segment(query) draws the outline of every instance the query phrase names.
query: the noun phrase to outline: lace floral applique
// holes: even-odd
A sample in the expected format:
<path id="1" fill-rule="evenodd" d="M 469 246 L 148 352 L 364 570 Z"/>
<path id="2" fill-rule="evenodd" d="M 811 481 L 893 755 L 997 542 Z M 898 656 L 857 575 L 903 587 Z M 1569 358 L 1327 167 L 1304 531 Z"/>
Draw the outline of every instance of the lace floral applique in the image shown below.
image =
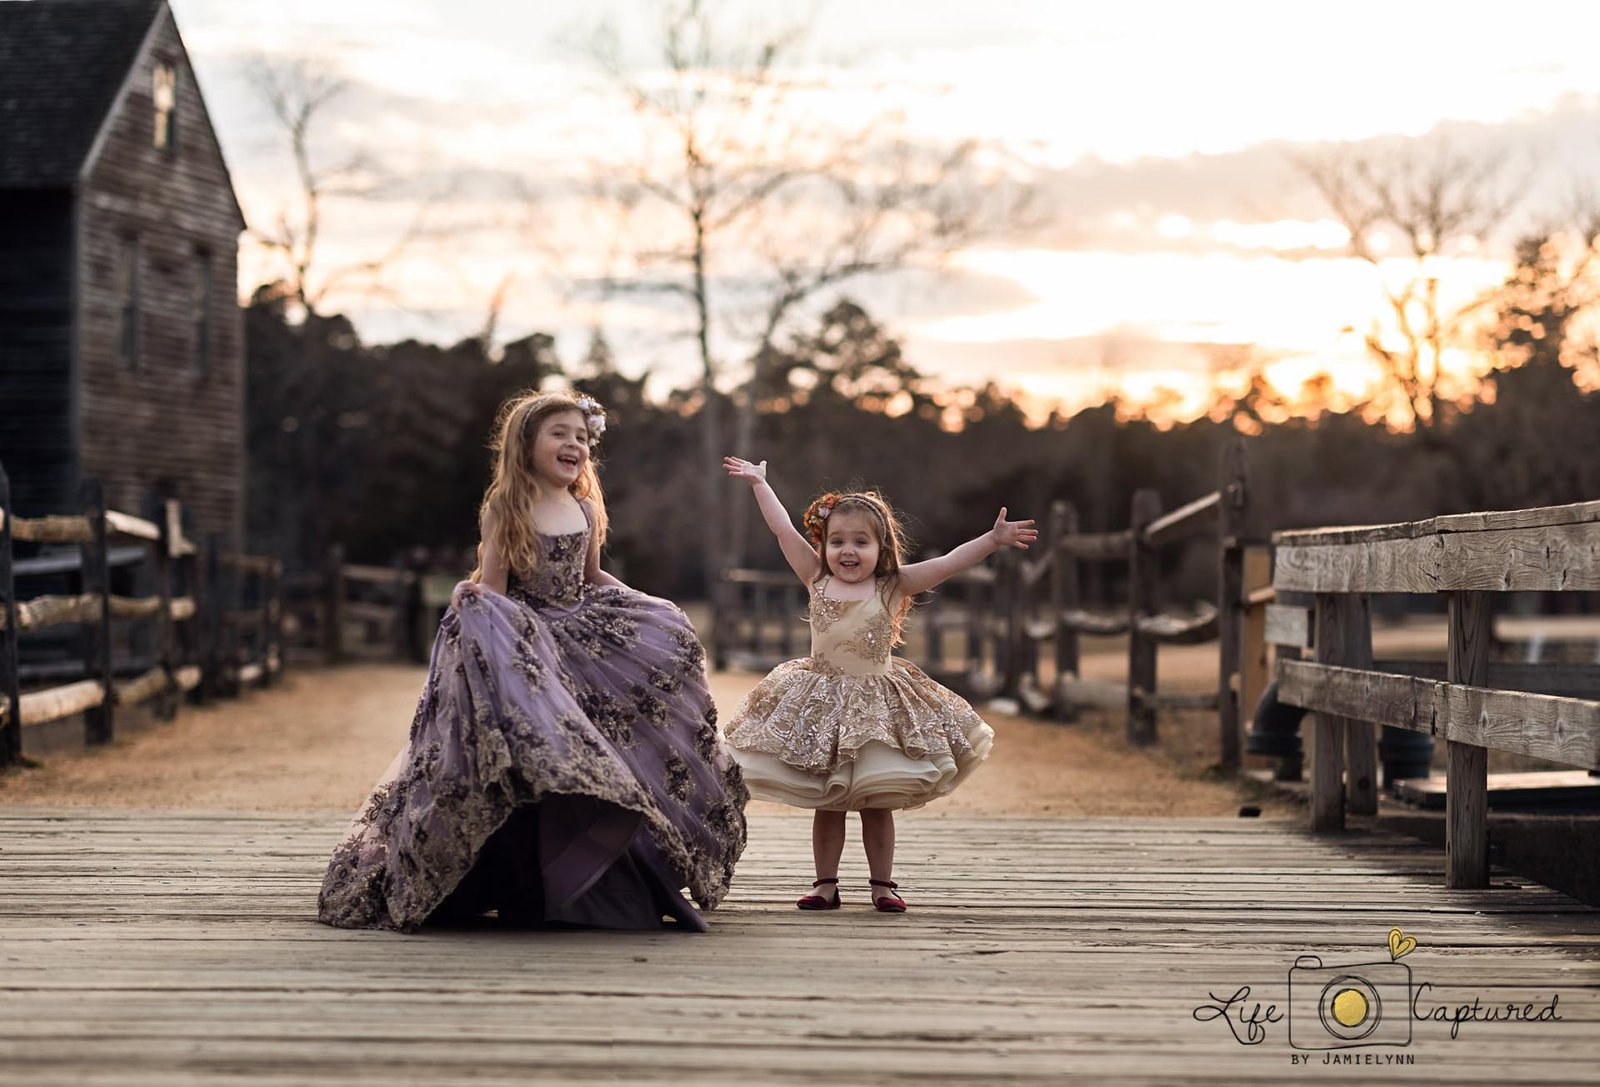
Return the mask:
<path id="1" fill-rule="evenodd" d="M 881 609 L 865 623 L 860 631 L 842 646 L 845 650 L 864 659 L 878 664 L 889 660 L 893 638 L 893 620 L 887 611 Z"/>

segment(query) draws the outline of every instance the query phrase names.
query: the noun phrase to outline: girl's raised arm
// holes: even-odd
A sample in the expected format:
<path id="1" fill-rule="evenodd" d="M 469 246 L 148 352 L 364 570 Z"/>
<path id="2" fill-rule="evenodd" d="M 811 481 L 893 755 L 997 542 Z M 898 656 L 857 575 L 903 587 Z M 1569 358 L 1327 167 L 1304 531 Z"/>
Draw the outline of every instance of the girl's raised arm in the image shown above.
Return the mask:
<path id="1" fill-rule="evenodd" d="M 1014 547 L 1025 551 L 1038 538 L 1033 520 L 1006 521 L 1006 508 L 1002 507 L 991 530 L 939 557 L 904 566 L 900 569 L 898 588 L 908 596 L 932 589 L 954 575 L 977 564 L 1002 547 Z"/>
<path id="2" fill-rule="evenodd" d="M 788 513 L 766 479 L 767 462 L 754 463 L 735 457 L 724 457 L 724 467 L 731 478 L 743 480 L 751 485 L 765 522 L 778 541 L 785 558 L 799 578 L 808 584 L 815 580 L 821 572 L 821 563 L 814 549 L 795 527 Z"/>

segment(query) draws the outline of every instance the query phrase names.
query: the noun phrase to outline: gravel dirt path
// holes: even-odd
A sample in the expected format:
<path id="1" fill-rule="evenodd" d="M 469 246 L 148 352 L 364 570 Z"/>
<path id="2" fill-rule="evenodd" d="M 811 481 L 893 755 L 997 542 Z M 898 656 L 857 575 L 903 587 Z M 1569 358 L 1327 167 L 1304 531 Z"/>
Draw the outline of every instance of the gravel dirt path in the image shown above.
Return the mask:
<path id="1" fill-rule="evenodd" d="M 202 708 L 185 707 L 175 721 L 157 724 L 102 749 L 48 755 L 37 765 L 0 774 L 0 806 L 152 808 L 263 812 L 354 812 L 404 741 L 426 670 L 393 663 L 293 671 L 282 686 Z M 1235 786 L 1205 779 L 1167 749 L 1132 751 L 1121 742 L 1119 721 L 1091 717 L 1070 726 L 986 711 L 998 735 L 993 756 L 959 792 L 924 809 L 930 817 L 972 812 L 1077 816 L 1231 816 L 1242 802 Z M 758 677 L 744 672 L 713 675 L 713 691 L 725 717 Z M 1252 800 L 1274 814 L 1273 802 Z"/>

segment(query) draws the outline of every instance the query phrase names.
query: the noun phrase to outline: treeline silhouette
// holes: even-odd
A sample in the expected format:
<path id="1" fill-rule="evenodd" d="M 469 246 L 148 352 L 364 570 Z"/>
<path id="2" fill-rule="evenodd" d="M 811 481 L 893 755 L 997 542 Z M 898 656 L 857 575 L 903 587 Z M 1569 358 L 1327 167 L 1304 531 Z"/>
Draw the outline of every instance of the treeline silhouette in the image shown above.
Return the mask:
<path id="1" fill-rule="evenodd" d="M 1021 405 L 999 387 L 949 388 L 919 371 L 888 332 L 857 304 L 844 300 L 767 357 L 754 441 L 736 454 L 769 462 L 772 483 L 795 512 L 820 489 L 876 485 L 905 513 L 917 549 L 947 549 L 989 527 L 999 506 L 1043 520 L 1053 499 L 1076 503 L 1086 532 L 1124 528 L 1133 490 L 1154 486 L 1168 509 L 1214 488 L 1220 447 L 1238 433 L 1248 434 L 1255 534 L 1280 528 L 1406 520 L 1473 509 L 1512 508 L 1600 498 L 1600 466 L 1592 436 L 1600 432 L 1600 396 L 1580 390 L 1563 355 L 1570 312 L 1557 312 L 1513 280 L 1497 305 L 1490 346 L 1500 363 L 1472 400 L 1452 406 L 1428 427 L 1396 433 L 1355 410 L 1281 418 L 1283 404 L 1264 380 L 1192 422 L 1165 425 L 1115 401 L 1031 425 Z M 274 293 L 264 289 L 249 308 L 249 547 L 283 554 L 293 566 L 311 566 L 337 541 L 354 562 L 406 561 L 465 572 L 476 537 L 476 507 L 487 481 L 489 432 L 505 397 L 527 388 L 569 386 L 599 397 L 611 417 L 600 457 L 613 521 L 609 558 L 632 584 L 681 599 L 705 594 L 699 556 L 708 533 L 724 533 L 745 564 L 781 569 L 782 561 L 750 502 L 736 494 L 734 523 L 707 524 L 697 474 L 716 470 L 700 462 L 696 412 L 735 412 L 727 396 L 703 405 L 698 387 L 649 398 L 645 378 L 623 375 L 598 334 L 583 358 L 562 360 L 551 336 L 534 335 L 507 345 L 496 359 L 474 338 L 446 347 L 413 341 L 381 346 L 363 345 L 346 318 L 314 316 L 292 324 Z M 1213 557 L 1196 551 L 1177 559 L 1177 591 L 1202 598 L 1213 588 Z"/>

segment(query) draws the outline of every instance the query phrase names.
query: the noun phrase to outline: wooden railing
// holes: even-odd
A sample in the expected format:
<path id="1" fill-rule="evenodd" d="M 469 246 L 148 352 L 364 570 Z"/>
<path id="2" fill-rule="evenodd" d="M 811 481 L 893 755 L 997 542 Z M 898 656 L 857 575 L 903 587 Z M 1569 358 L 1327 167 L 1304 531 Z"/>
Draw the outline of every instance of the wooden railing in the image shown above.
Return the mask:
<path id="1" fill-rule="evenodd" d="M 21 518 L 12 513 L 7 475 L 0 466 L 0 748 L 0 766 L 21 759 L 23 729 L 82 713 L 88 743 L 102 743 L 113 739 L 117 708 L 150 702 L 157 717 L 172 717 L 185 691 L 205 696 L 235 693 L 241 686 L 268 683 L 280 669 L 275 588 L 282 569 L 276 560 L 228 553 L 214 536 L 202 550 L 185 535 L 182 510 L 176 502 L 151 502 L 151 518 L 106 509 L 100 481 L 86 480 L 80 514 Z M 64 626 L 79 626 L 83 636 L 76 652 L 61 659 L 23 663 L 19 650 L 22 637 Z M 76 592 L 22 596 L 17 582 L 39 577 L 76 582 Z M 21 560 L 15 557 L 14 542 L 78 545 L 76 550 L 57 550 Z M 146 587 L 140 596 L 116 595 L 111 590 L 114 567 Z M 253 609 L 239 607 L 246 581 L 254 580 Z M 114 639 L 123 633 L 129 649 L 118 658 Z"/>
<path id="2" fill-rule="evenodd" d="M 1562 665 L 1498 664 L 1490 660 L 1494 594 L 1519 591 L 1568 592 L 1600 590 L 1600 501 L 1567 506 L 1440 517 L 1413 523 L 1277 533 L 1275 589 L 1316 594 L 1311 610 L 1274 606 L 1268 636 L 1286 645 L 1313 646 L 1314 660 L 1281 659 L 1277 667 L 1280 700 L 1314 711 L 1310 826 L 1318 832 L 1343 829 L 1347 811 L 1366 815 L 1377 811 L 1375 725 L 1384 725 L 1428 734 L 1446 742 L 1446 883 L 1453 888 L 1484 887 L 1487 882 L 1487 751 L 1492 749 L 1600 770 L 1600 669 Z M 1448 619 L 1448 659 L 1441 677 L 1435 668 L 1373 661 L 1369 593 L 1445 594 Z"/>
<path id="3" fill-rule="evenodd" d="M 422 607 L 421 578 L 415 571 L 399 568 L 346 564 L 342 546 L 331 547 L 322 569 L 286 578 L 285 603 L 290 647 L 331 664 L 352 658 L 367 659 L 394 657 L 426 659 L 426 636 L 419 628 Z"/>
<path id="4" fill-rule="evenodd" d="M 915 611 L 913 622 L 921 633 L 909 653 L 926 671 L 971 697 L 1007 696 L 1034 714 L 1070 717 L 1083 707 L 1126 708 L 1128 741 L 1139 745 L 1155 742 L 1158 710 L 1215 709 L 1219 716 L 1219 761 L 1226 770 L 1241 766 L 1241 707 L 1252 707 L 1267 683 L 1264 633 L 1266 605 L 1272 600 L 1267 549 L 1247 547 L 1248 473 L 1243 444 L 1234 441 L 1222 451 L 1219 488 L 1163 515 L 1157 492 L 1142 489 L 1134 495 L 1129 528 L 1117 532 L 1080 533 L 1075 507 L 1055 502 L 1039 543 L 1030 553 L 1006 552 L 940 587 Z M 719 591 L 714 664 L 762 668 L 805 651 L 804 590 L 791 575 L 743 569 L 727 571 Z M 1160 549 L 1212 533 L 1218 546 L 1217 606 L 1201 606 L 1192 616 L 1162 612 Z M 1156 685 L 1158 645 L 1219 642 L 1218 686 L 1212 692 L 1161 692 Z M 1113 611 L 1086 609 L 1079 598 L 1082 563 L 1126 563 L 1129 589 L 1126 606 Z M 1080 670 L 1080 636 L 1128 637 L 1128 682 L 1085 679 Z M 965 635 L 952 660 L 946 638 L 953 633 Z M 1054 667 L 1046 671 L 1047 647 Z"/>

